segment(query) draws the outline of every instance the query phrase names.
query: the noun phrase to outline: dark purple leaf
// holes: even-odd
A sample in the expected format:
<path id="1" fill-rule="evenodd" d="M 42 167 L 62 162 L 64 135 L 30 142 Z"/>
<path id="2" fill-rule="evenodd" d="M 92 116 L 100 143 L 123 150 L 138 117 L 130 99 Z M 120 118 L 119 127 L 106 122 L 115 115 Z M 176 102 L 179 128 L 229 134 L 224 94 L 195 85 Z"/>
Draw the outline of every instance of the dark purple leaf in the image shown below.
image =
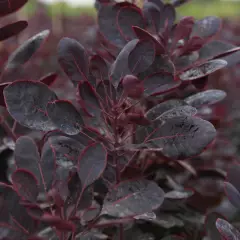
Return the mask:
<path id="1" fill-rule="evenodd" d="M 99 118 L 101 114 L 101 107 L 97 94 L 95 90 L 89 82 L 85 81 L 81 82 L 79 82 L 78 89 L 79 99 L 80 97 L 79 101 L 84 111 L 91 117 Z"/>
<path id="2" fill-rule="evenodd" d="M 220 18 L 213 16 L 209 16 L 197 21 L 196 21 L 192 31 L 191 36 L 197 36 L 203 38 L 203 39 L 212 37 L 216 34 L 217 34 L 221 27 L 222 23 Z"/>
<path id="3" fill-rule="evenodd" d="M 6 15 L 10 14 L 16 11 L 26 4 L 29 1 L 27 0 L 4 0 L 0 2 L 0 17 L 2 17 Z"/>
<path id="4" fill-rule="evenodd" d="M 231 164 L 229 167 L 227 177 L 227 181 L 231 183 L 239 192 L 240 190 L 240 183 L 238 179 L 239 179 L 240 171 L 240 164 Z"/>
<path id="5" fill-rule="evenodd" d="M 154 45 L 155 45 L 155 49 L 156 53 L 157 54 L 159 55 L 164 53 L 165 51 L 164 46 L 152 35 L 143 29 L 139 28 L 140 27 L 133 26 L 133 29 L 136 35 L 139 40 L 144 40 L 153 41 Z"/>
<path id="6" fill-rule="evenodd" d="M 227 65 L 229 68 L 236 65 L 240 63 L 240 48 L 238 47 L 236 48 L 234 49 L 236 50 L 232 49 L 234 50 L 230 50 L 228 51 L 232 54 L 225 53 L 227 54 L 224 53 L 219 56 L 218 57 L 224 60 L 229 64 Z"/>
<path id="7" fill-rule="evenodd" d="M 128 59 L 131 52 L 135 47 L 139 41 L 140 40 L 135 39 L 127 43 L 121 51 L 112 65 L 110 69 L 110 78 L 114 87 L 117 88 L 122 78 L 126 75 L 131 74 L 131 72 L 128 66 Z"/>
<path id="8" fill-rule="evenodd" d="M 206 216 L 205 225 L 205 229 L 208 237 L 212 240 L 222 240 L 221 236 L 216 227 L 216 222 L 218 218 L 222 218 L 222 216 L 220 214 L 213 212 L 211 213 Z"/>
<path id="9" fill-rule="evenodd" d="M 223 60 L 219 59 L 215 59 L 217 60 L 212 60 L 202 64 L 202 65 L 195 67 L 192 68 L 180 74 L 179 76 L 182 81 L 190 81 L 203 77 L 212 73 L 227 66 L 227 62 Z"/>
<path id="10" fill-rule="evenodd" d="M 37 81 L 39 81 L 43 83 L 48 86 L 51 86 L 56 80 L 58 76 L 58 74 L 56 73 L 50 73 L 44 76 L 40 79 Z"/>
<path id="11" fill-rule="evenodd" d="M 86 147 L 85 149 L 79 157 L 78 164 L 78 175 L 81 181 L 83 189 L 90 185 L 98 179 L 101 175 L 106 167 L 107 161 L 107 152 L 103 145 L 99 143 L 95 143 L 91 145 Z"/>
<path id="12" fill-rule="evenodd" d="M 87 80 L 88 78 L 89 64 L 88 60 L 88 56 L 84 48 L 77 40 L 69 38 L 62 38 L 59 43 L 58 46 L 58 61 L 61 67 L 69 78 L 73 83 L 75 86 L 82 80 Z"/>
<path id="13" fill-rule="evenodd" d="M 158 95 L 172 90 L 180 86 L 181 82 L 174 79 L 174 77 L 171 73 L 163 72 L 160 72 L 156 73 L 147 77 L 143 82 L 144 86 L 144 95 L 148 96 L 151 95 Z"/>
<path id="14" fill-rule="evenodd" d="M 82 129 L 82 127 L 84 124 L 83 120 L 80 114 L 73 105 L 70 101 L 64 100 L 55 100 L 57 101 L 49 102 L 47 106 L 47 111 L 48 115 L 51 120 L 56 126 L 58 129 L 65 133 L 69 135 L 75 135 L 79 133 Z"/>
<path id="15" fill-rule="evenodd" d="M 192 17 L 183 17 L 179 22 L 176 27 L 174 31 L 174 40 L 176 45 L 178 41 L 182 39 L 188 39 L 189 35 L 191 34 L 192 28 L 194 24 L 194 18 Z"/>
<path id="16" fill-rule="evenodd" d="M 200 49 L 199 54 L 199 59 L 210 59 L 224 53 L 236 48 L 236 46 L 230 43 L 227 43 L 219 40 L 215 40 L 207 43 Z"/>
<path id="17" fill-rule="evenodd" d="M 10 82 L 6 82 L 8 83 L 0 83 L 0 106 L 6 107 L 5 101 L 4 98 L 4 93 L 3 95 L 4 88 L 10 84 Z"/>
<path id="18" fill-rule="evenodd" d="M 160 8 L 154 3 L 149 1 L 145 1 L 143 5 L 143 11 L 142 9 L 145 19 L 147 20 L 148 24 L 149 27 L 153 27 L 153 31 L 158 32 L 160 21 L 159 22 L 160 16 Z"/>
<path id="19" fill-rule="evenodd" d="M 98 23 L 99 29 L 102 35 L 109 41 L 113 44 L 119 47 L 123 47 L 126 43 L 127 42 L 123 36 L 121 34 L 117 26 L 117 22 L 116 20 L 118 11 L 120 8 L 118 4 L 112 5 L 114 4 L 110 4 L 108 5 L 104 5 L 104 7 L 101 7 L 98 12 Z"/>
<path id="20" fill-rule="evenodd" d="M 222 236 L 224 239 L 231 240 L 236 240 L 240 239 L 240 232 L 228 222 L 226 220 L 218 218 L 216 222 L 216 226 L 219 232 Z"/>
<path id="21" fill-rule="evenodd" d="M 13 36 L 17 35 L 25 29 L 28 25 L 29 24 L 25 21 L 20 21 L 10 24 L 7 25 L 1 28 L 0 29 L 0 41 L 6 40 L 7 39 Z"/>
<path id="22" fill-rule="evenodd" d="M 139 99 L 142 95 L 144 91 L 144 89 L 143 82 L 141 81 L 136 77 L 132 75 L 126 75 L 123 79 L 122 84 L 124 91 L 127 95 L 129 97 L 135 99 Z"/>
<path id="23" fill-rule="evenodd" d="M 174 5 L 169 4 L 165 4 L 164 7 L 161 12 L 160 22 L 160 26 L 159 29 L 161 30 L 167 26 L 169 28 L 171 28 L 173 25 L 175 21 L 176 17 L 176 12 L 174 7 L 172 6 Z"/>
<path id="24" fill-rule="evenodd" d="M 225 192 L 229 200 L 236 208 L 240 209 L 240 194 L 238 190 L 230 183 L 229 182 L 225 182 L 224 184 L 225 188 Z"/>
<path id="25" fill-rule="evenodd" d="M 57 99 L 57 97 L 54 92 L 49 89 L 45 84 L 39 82 L 25 81 L 16 81 L 5 87 L 3 93 L 4 93 L 5 101 L 8 111 L 15 120 L 22 125 L 32 129 L 37 130 L 48 131 L 56 129 L 55 125 L 51 121 L 47 115 L 47 106 L 48 102 L 51 102 Z"/>
<path id="26" fill-rule="evenodd" d="M 108 66 L 104 59 L 100 56 L 99 55 L 95 55 L 91 57 L 89 66 L 89 70 L 90 74 L 92 74 L 96 79 L 100 79 L 103 80 L 108 79 Z"/>
<path id="27" fill-rule="evenodd" d="M 35 35 L 26 41 L 11 54 L 4 69 L 4 71 L 11 71 L 17 68 L 26 63 L 41 46 L 47 38 L 49 36 L 50 32 L 49 30 L 45 30 Z"/>
<path id="28" fill-rule="evenodd" d="M 212 105 L 218 102 L 223 100 L 226 96 L 226 92 L 222 91 L 223 90 L 210 89 L 190 96 L 184 99 L 185 102 L 190 105 L 196 108 L 198 108 L 209 105 Z"/>
<path id="29" fill-rule="evenodd" d="M 37 199 L 39 192 L 38 185 L 38 181 L 34 175 L 30 172 L 24 169 L 18 169 L 11 175 L 13 186 L 14 188 L 21 197 L 25 200 L 27 200 L 31 202 L 35 202 Z"/>
<path id="30" fill-rule="evenodd" d="M 130 217 L 134 217 L 134 216 L 143 214 L 158 208 L 163 203 L 164 197 L 164 193 L 162 189 L 158 187 L 157 183 L 147 180 L 133 180 L 129 181 L 125 181 L 120 183 L 113 188 L 106 196 L 104 200 L 103 207 L 100 215 L 107 215 L 120 218 Z"/>
<path id="31" fill-rule="evenodd" d="M 55 166 L 55 162 L 54 159 L 42 156 L 41 160 L 40 158 L 37 146 L 31 138 L 25 136 L 21 136 L 23 137 L 18 138 L 15 148 L 14 155 L 16 162 L 17 168 L 20 168 L 25 169 L 29 171 L 37 178 L 39 185 L 40 189 L 43 190 L 43 188 L 48 189 L 50 188 L 54 177 Z"/>
<path id="32" fill-rule="evenodd" d="M 179 107 L 188 105 L 183 100 L 177 99 L 170 99 L 155 106 L 149 110 L 147 111 L 146 116 L 149 120 L 154 120 L 164 113 L 170 110 Z"/>
<path id="33" fill-rule="evenodd" d="M 131 71 L 134 75 L 136 75 L 147 70 L 152 64 L 154 62 L 155 56 L 155 49 L 154 44 L 152 41 L 144 40 L 140 40 L 136 45 L 129 55 L 128 60 L 128 66 Z"/>
<path id="34" fill-rule="evenodd" d="M 155 119 L 158 119 L 156 120 L 166 121 L 171 118 L 185 116 L 193 116 L 197 114 L 197 109 L 193 107 L 186 105 L 184 106 L 180 106 L 169 110 L 165 112 Z"/>
<path id="35" fill-rule="evenodd" d="M 117 26 L 119 30 L 121 35 L 128 41 L 132 40 L 137 37 L 136 36 L 132 28 L 132 26 L 137 26 L 143 28 L 145 28 L 145 21 L 142 15 L 142 13 L 140 9 L 137 6 L 133 5 L 132 6 L 128 6 L 120 8 L 118 11 L 116 19 L 117 23 Z"/>
<path id="36" fill-rule="evenodd" d="M 199 155 L 214 139 L 216 135 L 216 131 L 214 127 L 211 123 L 204 120 L 200 118 L 194 117 L 181 116 L 169 119 L 164 124 L 160 125 L 157 129 L 153 129 L 153 131 L 150 135 L 148 142 L 150 142 L 152 147 L 155 148 L 160 149 L 163 154 L 168 158 L 178 160 L 182 160 Z"/>

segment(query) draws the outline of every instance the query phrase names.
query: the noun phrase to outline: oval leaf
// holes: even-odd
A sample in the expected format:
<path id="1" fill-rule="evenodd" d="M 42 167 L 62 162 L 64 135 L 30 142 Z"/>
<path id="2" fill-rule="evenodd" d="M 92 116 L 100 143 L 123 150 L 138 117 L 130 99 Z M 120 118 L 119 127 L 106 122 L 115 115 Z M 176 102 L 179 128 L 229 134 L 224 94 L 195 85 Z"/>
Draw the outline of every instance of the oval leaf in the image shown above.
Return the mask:
<path id="1" fill-rule="evenodd" d="M 87 80 L 88 74 L 89 69 L 88 56 L 83 46 L 76 40 L 69 38 L 64 38 L 59 41 L 57 52 L 58 50 L 58 61 L 61 67 L 69 78 L 73 83 L 75 86 L 82 80 Z"/>
<path id="2" fill-rule="evenodd" d="M 159 104 L 158 104 L 149 110 L 147 111 L 145 115 L 147 119 L 151 120 L 155 120 L 157 118 L 165 112 L 169 111 L 170 110 L 178 107 L 187 105 L 187 103 L 182 100 L 178 99 L 171 99 L 169 100 L 168 100 Z"/>
<path id="3" fill-rule="evenodd" d="M 122 78 L 126 75 L 131 74 L 131 72 L 128 66 L 128 59 L 131 52 L 135 47 L 139 41 L 140 40 L 135 39 L 127 43 L 121 51 L 112 65 L 110 69 L 110 78 L 114 87 L 117 88 Z"/>
<path id="4" fill-rule="evenodd" d="M 78 164 L 78 175 L 81 181 L 83 190 L 84 189 L 90 185 L 97 180 L 101 176 L 103 172 L 106 167 L 107 161 L 107 152 L 103 145 L 99 143 L 95 143 L 91 145 L 85 148 L 85 149 L 79 157 Z"/>
<path id="5" fill-rule="evenodd" d="M 155 45 L 155 49 L 156 53 L 157 54 L 159 55 L 164 53 L 165 51 L 165 49 L 162 43 L 159 42 L 155 37 L 145 30 L 140 28 L 136 26 L 133 26 L 133 29 L 136 35 L 139 40 L 146 40 L 153 41 L 154 45 Z"/>
<path id="6" fill-rule="evenodd" d="M 158 72 L 160 73 L 156 73 L 149 76 L 143 81 L 144 87 L 144 95 L 146 96 L 157 95 L 165 93 L 174 89 L 178 87 L 181 83 L 181 81 L 176 81 L 171 73 L 163 72 Z"/>
<path id="7" fill-rule="evenodd" d="M 222 23 L 220 18 L 213 16 L 209 16 L 197 21 L 196 22 L 192 31 L 191 36 L 197 36 L 203 38 L 209 38 L 217 34 L 221 27 L 221 25 Z"/>
<path id="8" fill-rule="evenodd" d="M 50 32 L 49 30 L 45 30 L 35 35 L 26 41 L 18 48 L 11 54 L 4 69 L 4 71 L 7 71 L 15 69 L 26 63 L 40 47 L 42 44 L 46 39 L 49 36 Z"/>
<path id="9" fill-rule="evenodd" d="M 224 184 L 225 188 L 225 192 L 229 200 L 235 207 L 240 209 L 240 194 L 238 190 L 230 183 L 229 182 L 225 182 Z"/>
<path id="10" fill-rule="evenodd" d="M 216 103 L 223 100 L 226 96 L 226 92 L 219 90 L 211 89 L 213 90 L 207 90 L 190 96 L 184 99 L 185 102 L 192 106 L 196 108 L 199 108 L 203 106 L 215 104 Z"/>
<path id="11" fill-rule="evenodd" d="M 51 120 L 56 126 L 60 130 L 65 133 L 69 135 L 75 135 L 79 133 L 82 129 L 82 127 L 84 124 L 83 120 L 80 114 L 72 104 L 71 102 L 64 100 L 55 100 L 57 101 L 49 102 L 47 106 L 47 111 L 48 115 Z"/>
<path id="12" fill-rule="evenodd" d="M 117 46 L 122 47 L 126 44 L 127 41 L 125 39 L 121 34 L 118 28 L 117 27 L 116 19 L 119 8 L 120 9 L 119 5 L 115 4 L 115 5 L 110 4 L 108 5 L 104 5 L 104 7 L 101 7 L 98 12 L 98 24 L 101 34 L 109 41 L 113 44 Z"/>
<path id="13" fill-rule="evenodd" d="M 147 180 L 133 180 L 129 181 L 125 181 L 120 183 L 113 188 L 105 197 L 101 214 L 103 215 L 106 214 L 113 217 L 118 217 L 122 218 L 127 217 L 132 217 L 146 213 L 151 211 L 160 207 L 163 202 L 164 198 L 164 193 L 162 189 L 158 187 L 158 186 L 155 182 Z"/>
<path id="14" fill-rule="evenodd" d="M 225 220 L 220 218 L 218 218 L 216 222 L 216 226 L 219 232 L 222 236 L 225 239 L 232 240 L 236 240 L 240 239 L 240 232 L 238 230 Z"/>
<path id="15" fill-rule="evenodd" d="M 132 73 L 136 75 L 141 72 L 145 71 L 150 67 L 154 60 L 155 56 L 155 50 L 154 43 L 151 41 L 144 40 L 140 40 L 136 45 L 129 55 L 128 60 L 128 66 Z"/>
<path id="16" fill-rule="evenodd" d="M 150 136 L 149 143 L 150 141 L 152 146 L 156 146 L 167 157 L 171 159 L 182 160 L 198 155 L 213 141 L 216 135 L 216 131 L 214 127 L 211 123 L 199 118 L 193 117 L 195 118 L 183 116 L 169 119 L 164 124 L 159 126 L 159 128 L 154 129 Z"/>
<path id="17" fill-rule="evenodd" d="M 56 129 L 55 125 L 51 121 L 47 115 L 47 106 L 48 102 L 51 102 L 57 99 L 56 94 L 52 91 L 44 84 L 39 82 L 25 81 L 17 81 L 5 87 L 3 92 L 4 94 L 5 101 L 8 111 L 13 118 L 22 125 L 32 129 L 37 130 L 48 131 Z"/>
<path id="18" fill-rule="evenodd" d="M 116 20 L 117 22 L 117 26 L 119 30 L 121 35 L 128 41 L 132 40 L 136 37 L 134 32 L 132 28 L 132 26 L 137 26 L 143 28 L 145 28 L 145 22 L 140 9 L 137 6 L 133 5 L 132 6 L 128 6 L 120 8 L 117 14 Z"/>
<path id="19" fill-rule="evenodd" d="M 35 176 L 30 172 L 24 169 L 18 169 L 11 175 L 13 186 L 14 188 L 17 192 L 23 199 L 31 202 L 35 202 L 37 200 L 38 192 L 39 194 L 38 187 L 38 182 Z"/>
<path id="20" fill-rule="evenodd" d="M 80 103 L 83 109 L 90 117 L 94 117 L 98 119 L 100 116 L 102 111 L 101 108 L 98 97 L 95 90 L 89 82 L 85 81 L 81 82 L 80 82 L 78 86 L 78 92 L 80 100 Z"/>
<path id="21" fill-rule="evenodd" d="M 186 105 L 184 106 L 180 106 L 167 111 L 162 114 L 158 117 L 156 118 L 157 120 L 166 121 L 171 118 L 185 116 L 193 116 L 197 114 L 197 109 L 193 107 Z"/>
<path id="22" fill-rule="evenodd" d="M 212 60 L 205 63 L 197 67 L 194 67 L 180 74 L 179 76 L 182 81 L 191 81 L 196 79 L 201 78 L 227 66 L 227 62 L 225 60 L 217 59 L 216 60 Z"/>

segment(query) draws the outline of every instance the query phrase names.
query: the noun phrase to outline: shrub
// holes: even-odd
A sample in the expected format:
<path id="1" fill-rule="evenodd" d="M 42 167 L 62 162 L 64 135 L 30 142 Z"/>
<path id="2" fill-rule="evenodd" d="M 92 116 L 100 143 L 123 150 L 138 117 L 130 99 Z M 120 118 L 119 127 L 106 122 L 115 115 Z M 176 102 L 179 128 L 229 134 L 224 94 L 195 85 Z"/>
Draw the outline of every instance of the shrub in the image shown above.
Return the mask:
<path id="1" fill-rule="evenodd" d="M 191 189 L 186 189 L 169 177 L 167 168 L 172 168 L 178 172 L 180 167 L 188 172 L 195 174 L 195 169 L 184 161 L 197 156 L 213 144 L 216 134 L 216 130 L 213 124 L 202 118 L 201 108 L 213 105 L 225 98 L 225 92 L 217 89 L 204 89 L 207 83 L 208 75 L 227 66 L 227 61 L 239 48 L 223 42 L 214 43 L 210 40 L 220 30 L 221 20 L 216 17 L 209 17 L 196 21 L 191 17 L 185 17 L 175 24 L 176 12 L 175 8 L 187 1 L 175 1 L 171 4 L 165 4 L 160 1 L 144 2 L 142 10 L 132 3 L 97 2 L 99 31 L 106 51 L 92 53 L 86 49 L 76 40 L 69 38 L 62 38 L 58 45 L 58 62 L 72 83 L 75 89 L 73 100 L 61 99 L 49 86 L 55 78 L 53 74 L 38 81 L 18 80 L 1 85 L 2 98 L 1 105 L 6 108 L 13 121 L 39 134 L 24 135 L 18 136 L 2 118 L 3 126 L 15 142 L 14 158 L 16 167 L 10 177 L 10 183 L 1 183 L 1 239 L 8 239 L 122 239 L 188 239 L 198 226 L 197 234 L 202 234 L 202 215 L 192 211 L 186 202 L 196 193 Z M 2 74 L 5 79 L 29 60 L 49 35 L 49 31 L 45 30 L 34 36 L 22 45 L 10 56 Z M 138 226 L 152 225 L 153 231 L 146 231 Z M 225 222 L 218 220 L 217 227 L 223 231 Z M 180 228 L 181 231 L 161 231 L 173 227 Z M 182 229 L 186 222 L 190 224 Z"/>

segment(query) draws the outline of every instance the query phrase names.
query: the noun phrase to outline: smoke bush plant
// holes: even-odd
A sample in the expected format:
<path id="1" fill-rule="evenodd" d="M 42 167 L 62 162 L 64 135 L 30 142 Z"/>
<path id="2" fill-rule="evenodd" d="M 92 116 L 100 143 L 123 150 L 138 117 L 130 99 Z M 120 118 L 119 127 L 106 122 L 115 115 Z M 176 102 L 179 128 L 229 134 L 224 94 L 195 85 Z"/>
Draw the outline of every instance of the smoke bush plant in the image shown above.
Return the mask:
<path id="1" fill-rule="evenodd" d="M 2 120 L 6 130 L 16 143 L 14 154 L 16 168 L 10 178 L 11 183 L 1 183 L 0 205 L 1 239 L 140 239 L 154 239 L 157 234 L 141 232 L 136 226 L 138 222 L 156 222 L 160 210 L 166 208 L 165 203 L 170 204 L 169 208 L 173 211 L 175 205 L 182 209 L 184 201 L 194 193 L 190 190 L 167 187 L 155 180 L 150 169 L 153 165 L 153 158 L 161 159 L 170 163 L 179 162 L 186 167 L 183 161 L 201 154 L 216 138 L 216 130 L 211 123 L 201 118 L 201 108 L 221 101 L 226 95 L 224 91 L 214 89 L 210 90 L 203 89 L 209 74 L 226 67 L 227 63 L 224 59 L 240 49 L 222 42 L 218 45 L 211 45 L 211 38 L 220 30 L 221 20 L 215 17 L 210 17 L 197 21 L 190 17 L 185 17 L 175 24 L 176 16 L 175 7 L 187 1 L 174 1 L 171 5 L 156 0 L 144 2 L 142 10 L 132 3 L 97 2 L 99 32 L 102 37 L 106 53 L 90 53 L 75 39 L 63 38 L 58 44 L 58 62 L 75 87 L 76 101 L 72 102 L 66 99 L 60 99 L 49 86 L 55 78 L 51 74 L 40 81 L 18 80 L 1 84 L 1 103 L 15 122 L 29 129 L 40 132 L 41 138 L 32 138 L 26 135 L 17 137 L 12 129 Z M 30 59 L 50 33 L 46 30 L 34 36 L 18 48 L 10 57 L 2 74 L 4 80 L 11 71 L 15 71 Z M 188 236 L 169 236 L 167 232 L 160 235 L 166 239 L 187 239 Z M 223 223 L 218 221 L 219 227 Z"/>

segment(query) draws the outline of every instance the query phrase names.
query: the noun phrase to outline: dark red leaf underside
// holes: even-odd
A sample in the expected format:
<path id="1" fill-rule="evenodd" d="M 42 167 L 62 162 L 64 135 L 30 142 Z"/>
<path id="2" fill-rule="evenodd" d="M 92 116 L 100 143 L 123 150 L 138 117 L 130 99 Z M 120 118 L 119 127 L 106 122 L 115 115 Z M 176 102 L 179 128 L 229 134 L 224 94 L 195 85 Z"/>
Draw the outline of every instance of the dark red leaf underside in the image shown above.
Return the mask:
<path id="1" fill-rule="evenodd" d="M 14 12 L 21 8 L 23 6 L 29 1 L 27 0 L 2 0 L 0 3 L 0 17 L 2 17 L 9 14 Z"/>
<path id="2" fill-rule="evenodd" d="M 7 39 L 13 36 L 17 35 L 22 31 L 28 26 L 28 23 L 25 21 L 20 21 L 10 24 L 7 25 L 1 28 L 0 29 L 0 41 L 6 40 Z"/>

